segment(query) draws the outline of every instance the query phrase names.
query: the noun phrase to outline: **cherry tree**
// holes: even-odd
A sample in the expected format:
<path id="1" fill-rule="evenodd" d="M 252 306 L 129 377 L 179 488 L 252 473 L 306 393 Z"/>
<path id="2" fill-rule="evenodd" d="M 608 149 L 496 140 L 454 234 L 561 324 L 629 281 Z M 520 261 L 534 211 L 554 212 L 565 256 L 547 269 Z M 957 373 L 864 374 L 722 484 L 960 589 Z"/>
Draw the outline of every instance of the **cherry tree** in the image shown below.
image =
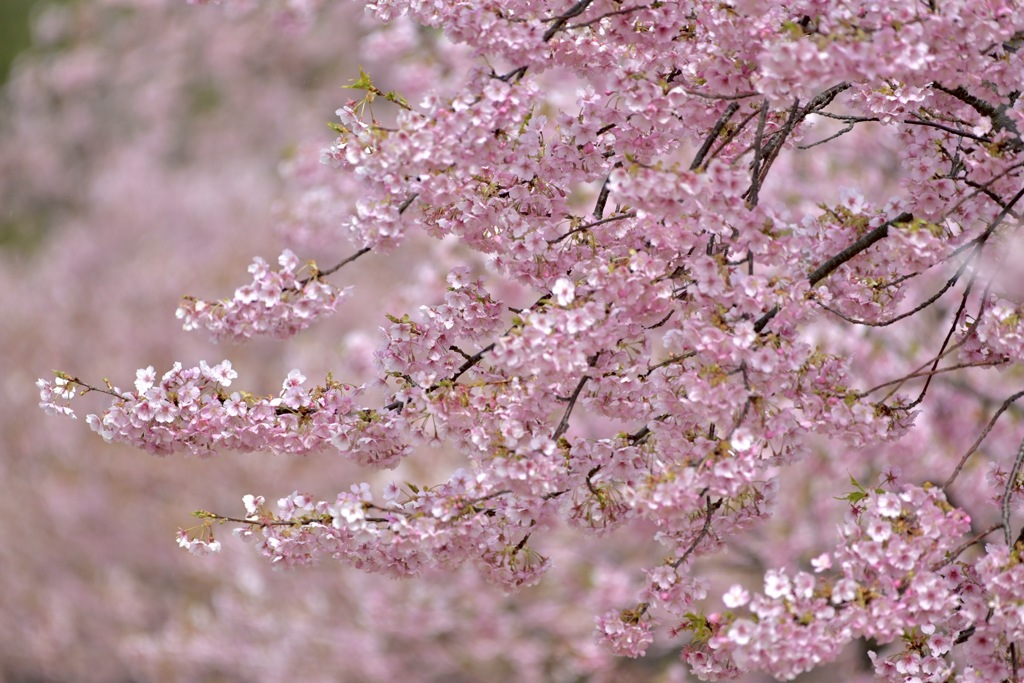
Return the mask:
<path id="1" fill-rule="evenodd" d="M 375 294 L 344 279 L 355 261 L 386 264 L 425 236 L 439 241 L 408 309 L 383 312 L 370 365 L 357 359 L 369 338 L 353 335 L 336 371 L 313 381 L 294 368 L 271 396 L 249 391 L 229 360 L 138 370 L 128 389 L 61 371 L 38 383 L 46 411 L 74 417 L 73 400 L 82 393 L 106 394 L 110 403 L 84 421 L 103 438 L 161 455 L 212 456 L 229 450 L 341 458 L 366 471 L 396 469 L 400 476 L 370 475 L 328 495 L 297 491 L 276 501 L 245 491 L 238 511 L 197 511 L 198 526 L 178 532 L 178 543 L 197 555 L 217 551 L 225 524 L 279 568 L 333 562 L 393 577 L 471 574 L 521 596 L 567 580 L 555 545 L 590 544 L 626 568 L 634 583 L 591 617 L 606 651 L 637 658 L 657 647 L 677 653 L 699 679 L 719 679 L 759 670 L 785 680 L 834 660 L 850 642 L 865 643 L 875 677 L 889 681 L 1019 681 L 1024 630 L 1024 532 L 1018 519 L 1024 446 L 1016 411 L 1024 333 L 1016 238 L 1022 187 L 1021 13 L 1017 2 L 651 2 L 380 2 L 366 3 L 386 35 L 417 42 L 413 22 L 444 33 L 432 84 L 413 66 L 358 70 L 318 167 L 299 159 L 292 174 L 306 192 L 284 211 L 281 225 L 332 260 L 307 261 L 288 248 L 273 262 L 257 256 L 230 299 L 185 298 L 176 312 L 185 327 L 221 343 L 293 336 Z M 757 586 L 722 579 L 731 561 L 758 571 Z M 596 581 L 589 592 L 608 598 L 609 586 Z"/>

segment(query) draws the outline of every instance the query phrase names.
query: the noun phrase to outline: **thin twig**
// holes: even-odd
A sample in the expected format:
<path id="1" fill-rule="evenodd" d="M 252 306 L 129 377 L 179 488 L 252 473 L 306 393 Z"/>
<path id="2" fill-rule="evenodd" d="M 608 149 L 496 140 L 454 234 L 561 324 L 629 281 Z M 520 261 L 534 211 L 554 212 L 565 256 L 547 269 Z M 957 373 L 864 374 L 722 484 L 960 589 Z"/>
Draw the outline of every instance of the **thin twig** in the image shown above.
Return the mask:
<path id="1" fill-rule="evenodd" d="M 932 372 L 936 369 L 941 358 L 946 354 L 946 350 L 956 330 L 957 324 L 963 314 L 976 276 L 976 272 L 969 281 L 964 291 L 960 305 L 953 317 L 946 335 L 941 346 L 940 351 L 931 367 Z M 920 404 L 924 399 L 933 377 L 929 374 L 918 397 L 907 406 L 908 410 Z M 958 347 L 964 343 L 972 331 L 972 327 L 953 348 Z M 986 298 L 983 297 L 981 306 L 983 312 Z M 980 321 L 981 311 L 979 311 L 978 319 L 974 326 Z"/>
<path id="2" fill-rule="evenodd" d="M 885 321 L 875 322 L 851 318 L 823 303 L 818 302 L 821 307 L 844 320 L 853 324 L 875 327 L 886 327 L 911 316 L 923 310 L 937 301 L 959 280 L 970 261 L 968 258 L 939 291 L 914 308 Z"/>
<path id="3" fill-rule="evenodd" d="M 802 151 L 810 149 L 817 146 L 825 144 L 846 134 L 852 131 L 856 122 L 849 122 L 845 127 L 838 132 L 832 135 L 814 143 L 803 145 L 798 145 L 797 149 Z"/>
<path id="4" fill-rule="evenodd" d="M 977 450 L 988 435 L 1001 415 L 1015 402 L 1024 396 L 1024 390 L 1008 397 L 1001 405 L 999 409 L 995 412 L 982 432 L 971 447 L 961 458 L 953 472 L 947 480 L 942 485 L 942 489 L 948 489 L 955 480 L 970 457 Z"/>
<path id="5" fill-rule="evenodd" d="M 827 277 L 840 266 L 888 235 L 888 229 L 892 225 L 913 220 L 912 214 L 905 212 L 895 218 L 888 221 L 866 234 L 841 252 L 831 258 L 812 272 L 808 277 L 812 287 Z M 780 308 L 776 305 L 757 320 L 754 325 L 754 331 L 760 333 L 778 313 Z"/>
<path id="6" fill-rule="evenodd" d="M 706 511 L 704 524 L 698 535 L 684 553 L 674 562 L 670 566 L 677 569 L 684 563 L 695 550 L 701 541 L 709 535 L 713 514 L 722 506 L 722 500 L 718 500 L 713 505 L 709 496 L 705 496 L 706 502 Z"/>
<path id="7" fill-rule="evenodd" d="M 970 540 L 962 544 L 958 548 L 947 554 L 946 558 L 932 565 L 930 572 L 936 572 L 954 561 L 967 549 L 980 541 L 986 536 L 1001 528 L 1003 525 L 1000 523 L 991 526 L 978 534 Z"/>
<path id="8" fill-rule="evenodd" d="M 1022 142 L 1020 132 L 1011 118 L 1005 113 L 1006 107 L 997 107 L 986 101 L 971 94 L 962 86 L 952 89 L 946 87 L 939 83 L 933 82 L 930 86 L 967 104 L 981 115 L 986 116 L 991 120 L 993 128 L 998 131 L 1005 130 L 1011 134 L 1012 138 L 1007 141 L 1011 148 L 1018 152 L 1024 149 L 1024 142 Z"/>
<path id="9" fill-rule="evenodd" d="M 346 265 L 356 260 L 367 253 L 371 251 L 371 247 L 363 247 L 362 249 L 333 266 L 327 269 L 318 271 L 315 277 L 310 277 L 305 279 L 300 282 L 300 286 L 303 286 L 312 280 L 331 275 Z M 419 195 L 419 193 L 412 193 L 401 204 L 398 209 L 398 214 L 401 215 L 405 213 Z"/>
<path id="10" fill-rule="evenodd" d="M 600 22 L 604 19 L 609 17 L 631 13 L 643 9 L 647 9 L 651 6 L 648 4 L 632 6 L 613 11 L 608 12 L 588 21 L 571 24 L 562 27 L 566 30 L 588 27 Z"/>
<path id="11" fill-rule="evenodd" d="M 1001 504 L 1001 509 L 1004 537 L 1009 550 L 1013 550 L 1012 538 L 1011 515 L 1011 501 L 1015 491 L 1018 486 L 1021 469 L 1024 464 L 1024 440 L 1022 440 L 1020 445 L 1003 494 Z"/>
<path id="12" fill-rule="evenodd" d="M 362 256 L 371 251 L 371 247 L 364 247 L 335 265 L 325 270 L 319 271 L 316 278 L 328 276 L 332 274 L 351 262 L 353 262 Z M 312 276 L 301 281 L 300 284 L 304 285 L 314 279 Z"/>
<path id="13" fill-rule="evenodd" d="M 613 216 L 582 225 L 554 239 L 548 240 L 548 244 L 555 244 L 564 240 L 574 234 L 605 224 L 629 218 L 633 218 L 637 215 L 635 211 L 631 211 Z"/>
<path id="14" fill-rule="evenodd" d="M 904 123 L 908 125 L 913 125 L 929 127 L 951 133 L 959 137 L 971 139 L 986 143 L 992 143 L 992 138 L 985 136 L 981 136 L 962 130 L 931 121 L 920 118 L 918 114 L 914 113 L 913 115 L 919 118 L 916 120 L 905 120 Z"/>
<path id="15" fill-rule="evenodd" d="M 969 368 L 990 367 L 1004 364 L 1008 361 L 1000 360 L 995 361 L 987 361 L 976 363 L 962 363 L 947 367 L 929 370 L 920 369 L 896 379 L 885 382 L 875 386 L 868 390 L 856 393 L 858 398 L 863 398 L 880 389 L 896 384 L 902 384 L 913 379 L 918 379 Z M 929 361 L 928 364 L 932 363 L 934 361 Z"/>
<path id="16" fill-rule="evenodd" d="M 705 161 L 708 163 L 719 155 L 746 127 L 753 118 L 759 113 L 756 109 L 750 113 L 733 129 L 724 137 L 716 149 L 714 149 Z"/>

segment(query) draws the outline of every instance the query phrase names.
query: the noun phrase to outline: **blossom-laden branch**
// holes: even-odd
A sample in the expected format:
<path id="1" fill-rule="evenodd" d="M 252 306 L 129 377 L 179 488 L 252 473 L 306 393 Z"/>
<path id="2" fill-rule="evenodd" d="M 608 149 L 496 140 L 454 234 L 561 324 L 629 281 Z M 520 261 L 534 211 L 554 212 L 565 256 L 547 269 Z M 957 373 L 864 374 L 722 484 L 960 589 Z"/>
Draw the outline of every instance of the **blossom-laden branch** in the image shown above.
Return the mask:
<path id="1" fill-rule="evenodd" d="M 291 250 L 285 250 L 279 258 L 280 269 L 275 271 L 262 259 L 257 257 L 248 268 L 254 279 L 250 284 L 237 288 L 232 300 L 210 301 L 185 296 L 176 313 L 186 331 L 205 328 L 214 341 L 228 340 L 241 341 L 263 335 L 281 339 L 289 337 L 308 327 L 321 317 L 334 312 L 340 302 L 350 294 L 350 289 L 341 290 L 322 280 L 313 262 L 302 266 Z M 303 272 L 306 268 L 312 273 L 303 279 Z"/>

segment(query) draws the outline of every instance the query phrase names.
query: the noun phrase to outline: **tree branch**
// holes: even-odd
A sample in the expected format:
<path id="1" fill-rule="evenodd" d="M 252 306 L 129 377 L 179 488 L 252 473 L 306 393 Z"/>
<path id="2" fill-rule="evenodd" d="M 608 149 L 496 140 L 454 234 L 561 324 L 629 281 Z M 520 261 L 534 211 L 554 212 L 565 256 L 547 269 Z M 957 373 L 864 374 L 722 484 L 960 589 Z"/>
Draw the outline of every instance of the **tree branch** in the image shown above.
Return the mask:
<path id="1" fill-rule="evenodd" d="M 542 39 L 545 43 L 550 41 L 566 24 L 568 20 L 582 14 L 592 4 L 593 0 L 580 0 L 564 13 L 552 19 L 552 24 L 544 34 Z"/>
<path id="2" fill-rule="evenodd" d="M 944 490 L 949 488 L 953 483 L 961 471 L 967 461 L 977 450 L 988 435 L 1003 412 L 1009 409 L 1012 404 L 1024 396 L 1024 390 L 1008 397 L 1001 405 L 999 409 L 995 412 L 982 432 L 967 452 L 961 458 L 953 472 L 947 480 L 941 485 Z"/>
<path id="3" fill-rule="evenodd" d="M 1003 494 L 1001 502 L 1001 511 L 1004 535 L 1004 538 L 1009 550 L 1013 551 L 1011 519 L 1011 502 L 1013 494 L 1019 483 L 1019 478 L 1024 460 L 1024 440 L 1022 440 L 1020 445 Z"/>
<path id="4" fill-rule="evenodd" d="M 862 237 L 838 254 L 831 258 L 812 272 L 808 277 L 812 287 L 830 275 L 834 270 L 888 235 L 888 228 L 895 224 L 907 222 L 913 220 L 912 214 L 905 212 L 895 218 L 887 221 Z M 759 318 L 754 325 L 754 331 L 760 333 L 779 312 L 779 307 L 775 306 Z"/>
<path id="5" fill-rule="evenodd" d="M 704 141 L 689 168 L 692 172 L 698 170 L 702 165 L 706 156 L 717 138 L 726 124 L 739 108 L 739 104 L 732 102 L 715 124 Z"/>

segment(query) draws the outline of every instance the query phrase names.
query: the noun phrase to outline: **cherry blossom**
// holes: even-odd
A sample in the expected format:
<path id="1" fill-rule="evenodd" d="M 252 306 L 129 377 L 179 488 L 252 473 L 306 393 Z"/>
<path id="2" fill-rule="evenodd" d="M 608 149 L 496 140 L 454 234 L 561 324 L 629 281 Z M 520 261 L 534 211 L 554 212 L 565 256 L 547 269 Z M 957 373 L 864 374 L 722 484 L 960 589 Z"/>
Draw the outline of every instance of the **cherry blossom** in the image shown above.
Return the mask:
<path id="1" fill-rule="evenodd" d="M 85 421 L 104 438 L 162 455 L 239 451 L 302 455 L 326 452 L 375 471 L 407 465 L 417 481 L 353 482 L 336 494 L 294 492 L 271 505 L 257 492 L 242 497 L 244 514 L 199 511 L 200 527 L 177 538 L 193 555 L 216 551 L 212 526 L 227 523 L 275 567 L 299 567 L 330 561 L 395 578 L 468 570 L 506 592 L 528 592 L 559 576 L 547 544 L 567 530 L 597 544 L 624 532 L 645 542 L 626 585 L 595 607 L 595 640 L 615 655 L 636 658 L 670 648 L 703 680 L 761 671 L 785 680 L 837 661 L 857 638 L 872 641 L 872 671 L 880 681 L 1016 680 L 1021 663 L 1020 482 L 1024 448 L 1005 414 L 1024 393 L 1012 388 L 1024 338 L 1010 255 L 1024 196 L 1020 104 L 1022 14 L 1014 3 L 702 2 L 627 6 L 606 0 L 401 3 L 381 0 L 365 4 L 369 17 L 436 28 L 463 52 L 439 50 L 459 71 L 411 99 L 366 70 L 350 81 L 316 171 L 292 167 L 303 194 L 284 223 L 308 238 L 329 223 L 337 265 L 323 269 L 285 250 L 276 271 L 257 257 L 231 300 L 185 299 L 178 311 L 186 330 L 206 328 L 213 339 L 288 338 L 335 312 L 354 260 L 385 268 L 428 238 L 444 245 L 436 258 L 417 253 L 428 272 L 400 311 L 376 310 L 379 338 L 369 371 L 310 387 L 301 368 L 289 371 L 276 395 L 250 394 L 229 362 L 137 370 L 134 392 L 60 373 L 37 384 L 45 411 L 69 416 L 81 393 L 105 393 L 112 401 Z M 756 570 L 752 585 L 719 585 L 714 567 L 737 554 Z M 1005 371 L 995 399 L 985 378 L 992 365 Z M 963 395 L 987 410 L 985 417 L 955 408 Z M 453 458 L 428 469 L 438 451 Z"/>

